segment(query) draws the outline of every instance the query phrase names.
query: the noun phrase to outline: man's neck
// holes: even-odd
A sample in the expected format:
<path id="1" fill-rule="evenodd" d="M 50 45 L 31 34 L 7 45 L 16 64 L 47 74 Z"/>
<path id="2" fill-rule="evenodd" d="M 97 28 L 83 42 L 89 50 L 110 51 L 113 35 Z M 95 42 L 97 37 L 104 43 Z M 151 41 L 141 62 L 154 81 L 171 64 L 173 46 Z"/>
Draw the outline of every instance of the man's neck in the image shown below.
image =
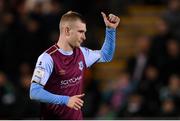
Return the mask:
<path id="1" fill-rule="evenodd" d="M 73 48 L 68 44 L 66 39 L 64 38 L 59 37 L 59 39 L 57 43 L 57 44 L 59 47 L 61 49 L 65 51 L 73 51 Z"/>

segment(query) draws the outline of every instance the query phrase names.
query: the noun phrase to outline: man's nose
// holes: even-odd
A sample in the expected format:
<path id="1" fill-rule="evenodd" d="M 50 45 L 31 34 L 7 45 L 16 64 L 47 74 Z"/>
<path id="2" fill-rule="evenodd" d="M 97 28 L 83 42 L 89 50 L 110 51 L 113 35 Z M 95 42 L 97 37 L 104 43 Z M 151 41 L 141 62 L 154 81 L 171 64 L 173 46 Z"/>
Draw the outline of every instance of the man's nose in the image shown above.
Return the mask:
<path id="1" fill-rule="evenodd" d="M 87 35 L 83 34 L 82 39 L 85 40 L 86 40 L 86 36 Z"/>

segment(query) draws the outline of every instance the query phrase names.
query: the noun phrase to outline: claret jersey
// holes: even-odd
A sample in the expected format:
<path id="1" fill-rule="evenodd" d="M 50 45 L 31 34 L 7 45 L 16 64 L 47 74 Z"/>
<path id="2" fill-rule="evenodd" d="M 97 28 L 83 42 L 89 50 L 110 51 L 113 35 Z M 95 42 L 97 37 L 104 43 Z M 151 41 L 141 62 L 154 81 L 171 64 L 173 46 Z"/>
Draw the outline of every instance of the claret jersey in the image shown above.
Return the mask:
<path id="1" fill-rule="evenodd" d="M 70 96 L 77 95 L 82 93 L 83 80 L 84 74 L 84 70 L 88 67 L 89 67 L 100 59 L 100 51 L 93 51 L 89 49 L 81 47 L 82 48 L 76 48 L 72 51 L 68 52 L 61 50 L 57 45 L 53 45 L 39 57 L 36 66 L 35 71 L 33 75 L 33 79 L 31 80 L 35 80 L 37 84 L 38 83 L 44 86 L 44 89 L 54 94 L 61 95 L 65 95 Z M 81 110 L 78 110 L 72 109 L 64 105 L 50 104 L 46 103 L 42 103 L 41 108 L 41 114 L 41 118 L 44 119 L 52 119 L 50 118 L 57 119 L 82 119 L 82 114 Z"/>
<path id="2" fill-rule="evenodd" d="M 30 91 L 30 98 L 36 100 L 40 101 L 42 105 L 41 110 L 42 111 L 41 115 L 41 119 L 82 119 L 82 114 L 81 110 L 72 109 L 66 106 L 69 97 L 76 95 L 82 94 L 82 90 L 84 74 L 84 70 L 92 65 L 97 62 L 109 62 L 112 60 L 115 49 L 115 40 L 116 30 L 112 28 L 106 28 L 106 34 L 103 46 L 102 46 L 101 50 L 91 50 L 84 47 L 76 48 L 72 51 L 65 51 L 58 47 L 56 44 L 52 46 L 47 50 L 39 56 L 33 75 L 32 80 L 31 86 Z"/>

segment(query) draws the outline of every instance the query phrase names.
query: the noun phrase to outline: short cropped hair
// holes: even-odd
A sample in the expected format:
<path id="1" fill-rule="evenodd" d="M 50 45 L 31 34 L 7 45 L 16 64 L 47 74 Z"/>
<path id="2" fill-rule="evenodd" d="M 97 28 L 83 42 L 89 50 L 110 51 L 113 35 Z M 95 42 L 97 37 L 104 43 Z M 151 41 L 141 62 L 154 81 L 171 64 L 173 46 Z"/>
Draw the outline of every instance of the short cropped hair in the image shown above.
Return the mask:
<path id="1" fill-rule="evenodd" d="M 81 22 L 86 24 L 85 18 L 80 14 L 77 12 L 71 11 L 69 11 L 63 15 L 62 15 L 59 25 L 59 27 L 60 29 L 64 21 L 65 22 L 70 22 L 80 20 Z"/>

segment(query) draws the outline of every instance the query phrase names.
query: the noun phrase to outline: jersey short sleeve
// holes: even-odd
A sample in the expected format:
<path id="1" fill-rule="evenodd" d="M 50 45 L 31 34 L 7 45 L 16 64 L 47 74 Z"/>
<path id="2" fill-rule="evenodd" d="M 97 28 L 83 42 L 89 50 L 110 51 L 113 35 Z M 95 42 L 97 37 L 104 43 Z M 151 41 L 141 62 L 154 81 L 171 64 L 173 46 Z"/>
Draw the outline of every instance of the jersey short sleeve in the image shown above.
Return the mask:
<path id="1" fill-rule="evenodd" d="M 80 47 L 81 50 L 85 59 L 86 66 L 89 67 L 100 60 L 101 56 L 101 54 L 100 50 L 92 50 L 84 47 Z"/>
<path id="2" fill-rule="evenodd" d="M 44 53 L 40 55 L 37 61 L 33 74 L 31 82 L 35 82 L 40 84 L 44 86 L 48 80 L 53 70 L 53 61 L 50 55 L 46 53 Z"/>

